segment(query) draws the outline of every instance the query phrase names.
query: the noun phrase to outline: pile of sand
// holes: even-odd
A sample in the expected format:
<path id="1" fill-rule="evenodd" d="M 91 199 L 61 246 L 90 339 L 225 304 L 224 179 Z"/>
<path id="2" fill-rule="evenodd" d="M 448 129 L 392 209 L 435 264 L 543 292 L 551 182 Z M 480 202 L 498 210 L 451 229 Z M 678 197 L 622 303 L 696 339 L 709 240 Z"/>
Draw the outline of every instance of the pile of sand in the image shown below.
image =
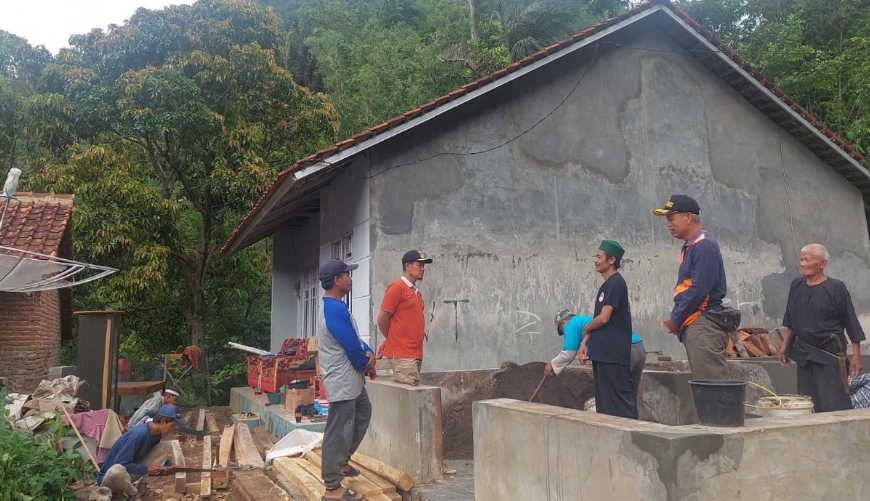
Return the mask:
<path id="1" fill-rule="evenodd" d="M 443 411 L 443 450 L 445 459 L 473 459 L 472 415 L 472 403 L 476 401 L 497 398 L 509 398 L 525 401 L 529 399 L 541 380 L 545 363 L 541 362 L 532 362 L 521 366 L 511 362 L 505 362 L 499 370 L 493 374 L 491 378 L 481 382 L 469 393 Z M 594 389 L 591 366 L 587 368 L 570 367 L 561 374 L 546 380 L 534 402 L 575 409 L 582 409 L 585 401 L 594 396 Z"/>

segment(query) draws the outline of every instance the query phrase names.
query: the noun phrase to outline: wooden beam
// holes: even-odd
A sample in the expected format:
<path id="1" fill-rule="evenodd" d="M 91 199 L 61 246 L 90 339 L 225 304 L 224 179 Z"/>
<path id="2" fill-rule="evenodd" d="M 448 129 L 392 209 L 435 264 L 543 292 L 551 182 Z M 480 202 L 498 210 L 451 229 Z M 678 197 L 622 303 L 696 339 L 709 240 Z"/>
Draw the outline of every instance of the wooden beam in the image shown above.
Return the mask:
<path id="1" fill-rule="evenodd" d="M 385 478 L 403 490 L 410 491 L 413 487 L 415 483 L 413 479 L 406 473 L 396 468 L 370 457 L 357 452 L 351 459 L 379 475 Z"/>
<path id="2" fill-rule="evenodd" d="M 186 466 L 185 460 L 179 440 L 170 440 L 173 454 L 173 464 L 177 466 L 184 467 Z M 183 495 L 186 491 L 186 472 L 182 471 L 175 473 L 175 479 L 174 490 L 176 494 Z"/>
<path id="3" fill-rule="evenodd" d="M 234 433 L 233 427 L 229 426 L 225 428 L 221 438 L 218 450 L 218 464 L 222 466 L 228 466 L 229 464 Z M 230 473 L 226 471 L 216 471 L 212 473 L 212 489 L 223 489 L 229 487 L 229 481 Z"/>
<path id="4" fill-rule="evenodd" d="M 204 409 L 198 409 L 198 415 L 196 427 L 195 429 L 198 431 L 204 431 L 205 415 Z M 204 437 L 198 436 L 196 441 L 202 441 Z"/>
<path id="5" fill-rule="evenodd" d="M 261 426 L 257 426 L 254 430 L 254 433 L 263 445 L 268 449 L 269 449 L 278 441 L 277 438 L 272 435 Z"/>
<path id="6" fill-rule="evenodd" d="M 261 457 L 265 460 L 266 455 L 276 441 L 272 437 L 262 426 L 255 427 L 253 435 Z"/>
<path id="7" fill-rule="evenodd" d="M 350 465 L 359 470 L 361 474 L 360 476 L 365 478 L 367 482 L 371 483 L 390 501 L 402 501 L 402 497 L 397 491 L 397 487 L 389 481 L 357 463 L 351 461 Z M 304 458 L 318 468 L 322 468 L 322 456 L 320 450 L 315 450 L 305 453 Z M 357 490 L 362 489 L 361 487 L 348 484 L 352 489 Z M 371 490 L 371 487 L 366 488 Z"/>
<path id="8" fill-rule="evenodd" d="M 302 459 L 281 457 L 273 459 L 273 465 L 277 468 L 280 473 L 284 475 L 293 486 L 297 488 L 307 501 L 320 501 L 326 492 L 324 484 L 305 470 L 298 462 L 305 462 Z"/>
<path id="9" fill-rule="evenodd" d="M 244 463 L 259 468 L 264 468 L 265 464 L 261 458 L 254 444 L 250 430 L 245 423 L 239 423 L 236 427 L 236 435 L 235 440 L 237 446 L 236 451 L 237 458 L 241 464 L 242 460 L 239 457 L 239 451 L 244 458 Z"/>
<path id="10" fill-rule="evenodd" d="M 362 493 L 367 501 L 389 501 L 389 498 L 385 496 L 381 489 L 371 481 L 361 475 L 356 477 L 346 477 L 342 483 L 345 487 L 353 490 L 359 493 Z M 301 466 L 313 476 L 317 478 L 321 478 L 321 464 L 320 457 L 316 455 L 306 453 L 305 457 L 306 461 L 300 462 Z"/>
<path id="11" fill-rule="evenodd" d="M 207 471 L 202 471 L 200 478 L 200 498 L 207 498 L 211 497 L 211 472 Z M 205 436 L 203 439 L 203 450 L 202 469 L 212 468 L 212 462 L 211 458 L 212 454 L 211 445 L 211 436 Z M 202 409 L 200 411 L 201 417 L 203 414 Z"/>
<path id="12" fill-rule="evenodd" d="M 212 411 L 208 411 L 205 413 L 206 417 L 207 425 L 209 433 L 216 433 L 220 432 L 220 428 L 218 427 L 216 419 Z"/>
<path id="13" fill-rule="evenodd" d="M 238 501 L 294 501 L 284 489 L 266 477 L 262 471 L 252 471 L 250 472 L 233 472 L 233 485 L 231 499 Z"/>
<path id="14" fill-rule="evenodd" d="M 351 460 L 350 465 L 360 471 L 362 475 L 380 487 L 383 493 L 389 497 L 396 497 L 401 500 L 401 496 L 397 492 L 397 486 L 388 480 L 365 467 Z"/>
<path id="15" fill-rule="evenodd" d="M 233 446 L 234 431 L 234 427 L 230 425 L 225 427 L 221 438 L 218 455 L 218 461 L 221 466 L 229 466 L 232 444 Z"/>

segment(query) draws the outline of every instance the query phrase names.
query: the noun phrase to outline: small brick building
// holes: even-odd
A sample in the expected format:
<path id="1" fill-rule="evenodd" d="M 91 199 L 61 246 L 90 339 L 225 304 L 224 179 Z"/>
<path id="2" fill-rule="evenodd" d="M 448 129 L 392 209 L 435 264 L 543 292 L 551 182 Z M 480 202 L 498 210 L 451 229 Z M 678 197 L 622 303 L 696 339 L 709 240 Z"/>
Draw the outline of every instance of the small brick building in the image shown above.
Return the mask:
<path id="1" fill-rule="evenodd" d="M 41 380 L 47 378 L 49 368 L 59 365 L 60 349 L 63 339 L 71 339 L 71 324 L 72 320 L 71 293 L 69 288 L 34 292 L 0 292 L 0 373 L 0 377 L 8 378 L 9 391 L 31 392 Z M 72 257 L 71 221 L 74 196 L 26 193 L 19 192 L 14 196 L 19 200 L 11 200 L 0 230 L 0 247 L 4 247 L 68 259 Z M 9 272 L 0 269 L 0 280 Z M 0 214 L 3 209 L 4 200 L 0 200 Z"/>

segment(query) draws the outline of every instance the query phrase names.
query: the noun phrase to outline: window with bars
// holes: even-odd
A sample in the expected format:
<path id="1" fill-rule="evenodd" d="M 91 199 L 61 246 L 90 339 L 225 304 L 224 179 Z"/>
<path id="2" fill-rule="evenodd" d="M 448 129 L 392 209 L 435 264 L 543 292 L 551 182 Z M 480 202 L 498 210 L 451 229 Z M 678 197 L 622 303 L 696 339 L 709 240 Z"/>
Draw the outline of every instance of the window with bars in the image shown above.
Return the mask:
<path id="1" fill-rule="evenodd" d="M 333 242 L 330 247 L 330 259 L 339 259 L 347 263 L 351 262 L 353 257 L 352 252 L 352 233 L 350 233 Z M 352 312 L 352 290 L 344 298 L 349 310 Z"/>
<path id="2" fill-rule="evenodd" d="M 303 270 L 301 284 L 303 326 L 302 330 L 303 338 L 310 338 L 316 336 L 318 314 L 319 308 L 319 289 L 318 266 L 313 265 Z"/>
<path id="3" fill-rule="evenodd" d="M 331 244 L 330 255 L 330 259 L 339 259 L 348 263 L 352 258 L 352 232 L 335 241 Z"/>

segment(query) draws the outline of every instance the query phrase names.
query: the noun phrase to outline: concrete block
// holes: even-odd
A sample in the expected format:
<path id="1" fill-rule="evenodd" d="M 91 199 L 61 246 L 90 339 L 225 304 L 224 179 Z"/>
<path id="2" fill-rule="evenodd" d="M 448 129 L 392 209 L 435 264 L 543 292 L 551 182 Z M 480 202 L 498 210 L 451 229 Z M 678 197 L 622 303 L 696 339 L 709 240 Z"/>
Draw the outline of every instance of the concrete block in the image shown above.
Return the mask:
<path id="1" fill-rule="evenodd" d="M 232 414 L 231 418 L 234 425 L 241 423 L 243 423 L 249 428 L 251 432 L 258 426 L 260 422 L 260 418 L 256 415 L 249 417 L 246 414 L 244 417 L 240 414 Z"/>
<path id="2" fill-rule="evenodd" d="M 366 436 L 361 445 L 359 451 L 407 473 L 419 484 L 431 482 L 442 478 L 441 467 L 443 458 L 442 439 L 442 408 L 440 388 L 427 386 L 413 387 L 388 381 L 377 381 L 367 382 L 366 388 L 373 407 L 372 421 Z"/>
<path id="3" fill-rule="evenodd" d="M 857 499 L 870 488 L 870 459 L 865 452 L 870 446 L 870 410 L 856 410 L 782 418 L 752 419 L 740 428 L 718 428 L 695 425 L 675 427 L 499 398 L 474 403 L 475 500 L 530 499 L 548 501 L 571 499 L 630 499 L 640 501 L 699 501 L 719 499 L 746 501 L 785 499 L 792 501 L 815 501 L 821 499 Z"/>
<path id="4" fill-rule="evenodd" d="M 50 381 L 70 375 L 75 375 L 76 371 L 76 365 L 70 366 L 62 366 L 50 367 L 48 371 L 48 378 Z"/>

